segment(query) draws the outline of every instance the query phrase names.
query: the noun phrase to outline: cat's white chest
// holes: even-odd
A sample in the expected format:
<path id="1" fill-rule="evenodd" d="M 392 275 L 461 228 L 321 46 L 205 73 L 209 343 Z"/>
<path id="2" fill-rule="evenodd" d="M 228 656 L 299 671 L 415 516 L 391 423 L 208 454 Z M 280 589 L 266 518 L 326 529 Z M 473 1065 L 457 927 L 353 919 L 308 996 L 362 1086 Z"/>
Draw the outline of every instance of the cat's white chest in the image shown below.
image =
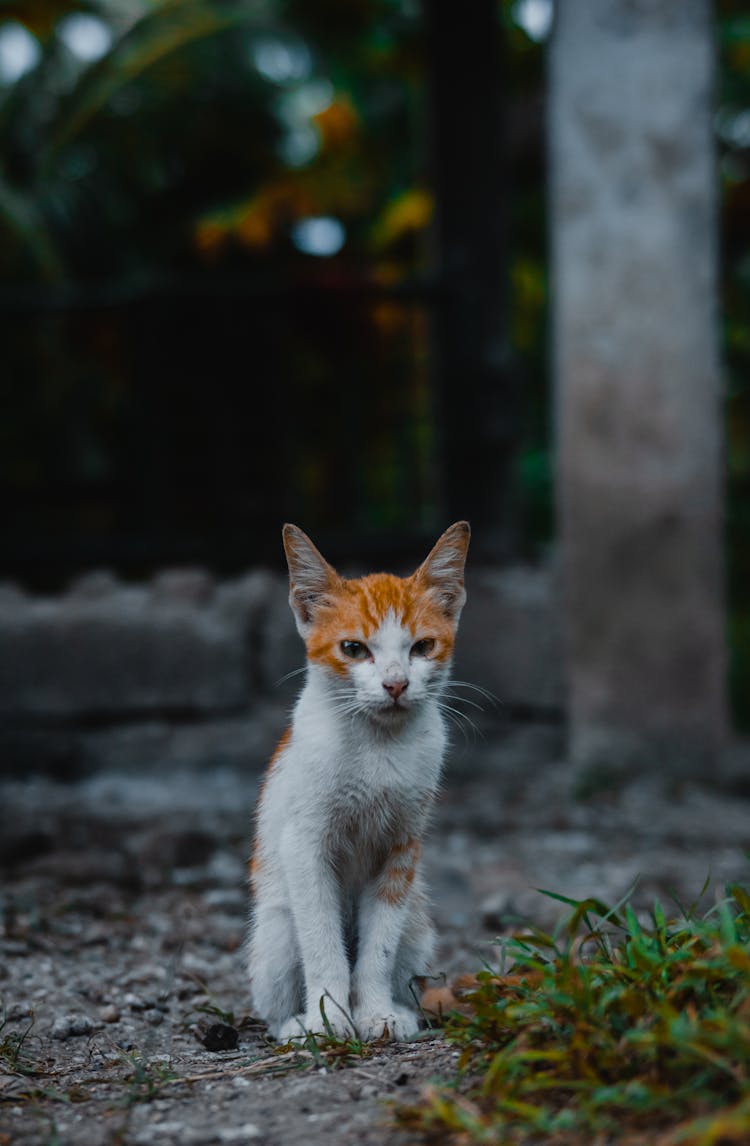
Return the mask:
<path id="1" fill-rule="evenodd" d="M 320 695 L 313 680 L 301 694 L 294 719 L 292 742 L 285 756 L 283 788 L 277 807 L 283 808 L 286 822 L 293 818 L 307 831 L 316 835 L 338 869 L 354 876 L 358 871 L 365 879 L 396 842 L 421 833 L 438 786 L 446 739 L 439 711 L 427 706 L 396 735 L 390 736 L 360 720 L 342 720 Z"/>

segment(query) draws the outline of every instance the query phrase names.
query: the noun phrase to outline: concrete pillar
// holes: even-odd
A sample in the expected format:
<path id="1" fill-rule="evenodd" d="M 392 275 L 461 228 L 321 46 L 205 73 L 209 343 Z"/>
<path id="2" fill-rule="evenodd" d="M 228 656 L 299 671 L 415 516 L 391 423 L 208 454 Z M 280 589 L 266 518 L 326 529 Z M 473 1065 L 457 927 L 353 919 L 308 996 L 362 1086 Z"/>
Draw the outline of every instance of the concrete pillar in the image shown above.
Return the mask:
<path id="1" fill-rule="evenodd" d="M 724 618 L 723 613 L 721 390 L 717 348 L 716 189 L 711 132 L 713 51 L 710 0 L 559 0 L 550 61 L 549 121 L 550 127 L 553 351 L 556 386 L 557 481 L 572 756 L 584 766 L 660 768 L 682 774 L 707 773 L 720 758 L 726 723 Z"/>

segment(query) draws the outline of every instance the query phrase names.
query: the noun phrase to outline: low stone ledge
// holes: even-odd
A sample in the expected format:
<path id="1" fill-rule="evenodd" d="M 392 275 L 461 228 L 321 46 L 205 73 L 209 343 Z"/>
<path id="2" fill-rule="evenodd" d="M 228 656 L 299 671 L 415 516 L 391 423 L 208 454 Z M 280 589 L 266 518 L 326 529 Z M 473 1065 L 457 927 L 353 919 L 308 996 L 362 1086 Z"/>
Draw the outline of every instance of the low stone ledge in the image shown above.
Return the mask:
<path id="1" fill-rule="evenodd" d="M 258 762 L 271 749 L 280 714 L 291 705 L 302 678 L 282 679 L 304 665 L 304 651 L 288 606 L 286 577 L 260 569 L 221 583 L 201 569 L 164 570 L 147 584 L 125 584 L 106 571 L 87 574 L 58 597 L 33 597 L 12 586 L 0 586 L 0 769 L 75 775 L 97 768 L 158 767 L 160 763 L 193 764 L 241 763 L 252 756 Z M 453 676 L 494 693 L 500 703 L 495 714 L 521 709 L 527 716 L 562 711 L 563 695 L 559 626 L 554 580 L 549 570 L 518 567 L 505 570 L 470 570 L 468 582 L 469 598 L 462 621 Z M 491 711 L 479 693 L 465 693 Z"/>
<path id="2" fill-rule="evenodd" d="M 250 698 L 248 659 L 258 615 L 265 605 L 272 577 L 260 571 L 218 587 L 209 575 L 196 570 L 161 574 L 147 585 L 126 585 L 107 575 L 90 575 L 57 598 L 32 598 L 6 591 L 0 595 L 0 717 L 66 718 L 171 711 L 205 713 L 246 709 Z"/>
<path id="3" fill-rule="evenodd" d="M 22 778 L 31 774 L 48 775 L 64 780 L 74 780 L 101 770 L 122 773 L 157 773 L 189 768 L 238 768 L 253 776 L 263 770 L 289 718 L 284 707 L 275 705 L 239 716 L 191 721 L 155 719 L 119 724 L 94 730 L 85 728 L 35 728 L 27 724 L 10 729 L 0 725 L 0 774 Z"/>

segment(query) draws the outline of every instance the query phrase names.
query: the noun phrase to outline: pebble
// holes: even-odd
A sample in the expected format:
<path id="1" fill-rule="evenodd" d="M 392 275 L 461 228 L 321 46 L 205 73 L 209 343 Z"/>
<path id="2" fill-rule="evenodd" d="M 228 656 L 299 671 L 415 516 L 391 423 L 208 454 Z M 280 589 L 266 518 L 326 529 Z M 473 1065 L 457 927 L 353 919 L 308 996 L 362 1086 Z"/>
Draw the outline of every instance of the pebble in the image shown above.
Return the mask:
<path id="1" fill-rule="evenodd" d="M 199 1037 L 205 1048 L 210 1051 L 219 1051 L 232 1050 L 237 1047 L 239 1037 L 238 1032 L 234 1027 L 224 1023 L 214 1023 L 199 1032 Z"/>
<path id="2" fill-rule="evenodd" d="M 167 976 L 167 972 L 165 968 L 157 964 L 146 964 L 139 967 L 126 977 L 123 985 L 130 986 L 135 983 L 148 983 L 154 980 L 164 981 Z M 157 930 L 153 925 L 153 921 L 149 921 L 152 930 Z"/>
<path id="3" fill-rule="evenodd" d="M 121 1017 L 121 1013 L 117 1006 L 113 1004 L 109 1004 L 99 1008 L 99 1015 L 103 1022 L 108 1023 L 115 1023 L 119 1021 Z"/>
<path id="4" fill-rule="evenodd" d="M 33 1007 L 28 1004 L 18 1002 L 10 1006 L 4 1016 L 7 1022 L 17 1022 L 23 1019 L 32 1017 L 34 1013 Z"/>
<path id="5" fill-rule="evenodd" d="M 152 1122 L 146 1133 L 152 1133 L 160 1135 L 183 1135 L 185 1130 L 184 1123 L 174 1120 L 167 1120 L 160 1122 Z M 143 1131 L 140 1136 L 143 1137 Z"/>
<path id="6" fill-rule="evenodd" d="M 82 1014 L 68 1014 L 57 1018 L 52 1026 L 51 1037 L 60 1040 L 91 1034 L 97 1028 L 97 1024 L 89 1016 Z"/>
<path id="7" fill-rule="evenodd" d="M 152 1146 L 154 1139 L 170 1136 L 184 1146 L 204 1146 L 212 1141 L 229 1144 L 242 1143 L 261 1137 L 261 1129 L 251 1121 L 235 1127 L 223 1127 L 207 1131 L 196 1127 L 192 1127 L 180 1122 L 170 1120 L 162 1122 L 153 1121 L 137 1131 L 133 1139 L 136 1146 Z"/>
<path id="8" fill-rule="evenodd" d="M 133 1011 L 144 1011 L 154 1004 L 150 1001 L 148 1001 L 133 993 L 128 993 L 123 996 L 123 1004 Z"/>
<path id="9" fill-rule="evenodd" d="M 220 1142 L 225 1143 L 241 1143 L 248 1139 L 260 1137 L 261 1132 L 258 1126 L 253 1123 L 248 1122 L 236 1127 L 228 1127 L 220 1128 L 217 1133 Z"/>
<path id="10" fill-rule="evenodd" d="M 4 955 L 11 956 L 24 956 L 28 954 L 29 950 L 29 946 L 27 942 L 23 940 L 4 939 L 2 943 L 2 950 Z"/>

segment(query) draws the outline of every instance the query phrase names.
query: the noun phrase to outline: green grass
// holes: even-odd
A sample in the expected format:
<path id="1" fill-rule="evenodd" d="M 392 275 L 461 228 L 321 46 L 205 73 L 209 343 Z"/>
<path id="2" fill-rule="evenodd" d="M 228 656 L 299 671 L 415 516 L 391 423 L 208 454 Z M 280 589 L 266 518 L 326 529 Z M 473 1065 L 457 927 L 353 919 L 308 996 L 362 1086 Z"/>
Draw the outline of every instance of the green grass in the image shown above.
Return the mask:
<path id="1" fill-rule="evenodd" d="M 169 1063 L 162 1061 L 153 1061 L 142 1055 L 137 1054 L 125 1056 L 132 1069 L 125 1081 L 126 1087 L 124 1103 L 129 1106 L 141 1103 L 148 1103 L 162 1096 L 165 1085 L 176 1080 L 177 1076 L 172 1069 Z"/>
<path id="2" fill-rule="evenodd" d="M 36 1063 L 30 1049 L 29 1036 L 35 1022 L 33 1012 L 23 1030 L 10 1029 L 10 1022 L 7 1018 L 3 1004 L 0 1002 L 0 1072 L 4 1072 L 16 1074 L 34 1074 L 36 1069 Z"/>
<path id="3" fill-rule="evenodd" d="M 638 914 L 628 900 L 611 909 L 596 899 L 577 901 L 554 895 L 572 909 L 555 936 L 534 930 L 500 941 L 501 968 L 479 972 L 476 990 L 468 996 L 472 1014 L 450 1016 L 445 1035 L 463 1049 L 456 1080 L 431 1087 L 418 1105 L 396 1108 L 397 1121 L 429 1142 L 569 1146 L 648 1143 L 652 1146 L 725 1146 L 750 1143 L 750 893 L 733 884 L 707 914 L 680 907 L 678 917 L 669 919 L 658 901 L 647 916 Z"/>
<path id="4" fill-rule="evenodd" d="M 356 1036 L 341 1038 L 335 1034 L 328 1017 L 326 1007 L 326 999 L 333 1002 L 327 993 L 318 1001 L 325 1034 L 308 1031 L 286 1044 L 277 1046 L 275 1053 L 284 1054 L 294 1050 L 303 1050 L 309 1053 L 309 1064 L 329 1070 L 351 1065 L 359 1059 L 370 1057 L 372 1053 L 372 1044 L 364 1042 Z M 347 1015 L 353 1028 L 353 1020 Z"/>

